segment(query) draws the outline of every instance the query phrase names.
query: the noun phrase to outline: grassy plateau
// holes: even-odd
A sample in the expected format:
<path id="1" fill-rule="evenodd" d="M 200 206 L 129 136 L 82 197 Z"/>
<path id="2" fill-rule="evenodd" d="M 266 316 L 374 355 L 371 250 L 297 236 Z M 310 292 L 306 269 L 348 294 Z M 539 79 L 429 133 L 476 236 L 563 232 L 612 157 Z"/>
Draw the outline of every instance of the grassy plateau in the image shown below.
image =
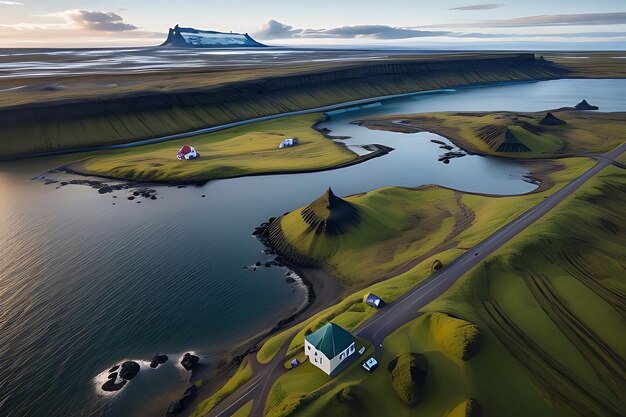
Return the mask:
<path id="1" fill-rule="evenodd" d="M 358 156 L 346 148 L 328 139 L 311 127 L 322 116 L 318 114 L 308 114 L 252 124 L 198 136 L 138 147 L 109 151 L 69 165 L 69 169 L 81 173 L 144 182 L 195 182 L 246 175 L 281 172 L 310 171 L 335 167 L 355 161 Z M 200 155 L 198 159 L 178 161 L 176 156 L 178 150 L 184 143 L 194 147 Z M 287 137 L 295 137 L 299 139 L 299 145 L 278 150 L 278 145 Z"/>

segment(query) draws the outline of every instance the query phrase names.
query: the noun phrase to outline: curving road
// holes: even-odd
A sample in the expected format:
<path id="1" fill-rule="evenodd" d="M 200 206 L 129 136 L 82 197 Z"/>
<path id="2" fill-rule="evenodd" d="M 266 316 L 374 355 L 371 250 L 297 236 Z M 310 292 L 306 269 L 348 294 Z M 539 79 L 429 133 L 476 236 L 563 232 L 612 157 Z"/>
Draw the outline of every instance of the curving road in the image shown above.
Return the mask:
<path id="1" fill-rule="evenodd" d="M 380 354 L 383 340 L 392 332 L 420 315 L 419 310 L 441 295 L 465 274 L 491 254 L 571 195 L 589 180 L 610 164 L 622 165 L 614 160 L 626 151 L 626 142 L 613 150 L 601 155 L 591 156 L 598 161 L 596 165 L 571 182 L 488 237 L 442 269 L 436 272 L 394 302 L 385 306 L 383 310 L 363 324 L 354 334 L 368 340 L 377 347 L 377 355 Z M 287 342 L 267 365 L 259 365 L 255 357 L 249 357 L 253 362 L 255 377 L 246 383 L 210 412 L 207 417 L 226 417 L 231 415 L 250 400 L 254 400 L 250 417 L 262 417 L 266 399 L 270 389 L 279 376 L 285 372 L 283 365 L 287 351 Z"/>

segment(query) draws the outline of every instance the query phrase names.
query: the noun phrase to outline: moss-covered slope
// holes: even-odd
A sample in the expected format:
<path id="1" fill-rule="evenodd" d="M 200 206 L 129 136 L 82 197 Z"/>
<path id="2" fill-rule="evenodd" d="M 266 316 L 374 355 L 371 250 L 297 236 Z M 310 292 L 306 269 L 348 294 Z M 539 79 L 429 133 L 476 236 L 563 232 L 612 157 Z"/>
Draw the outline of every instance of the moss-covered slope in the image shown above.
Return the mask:
<path id="1" fill-rule="evenodd" d="M 189 90 L 189 83 L 184 83 L 180 91 L 158 91 L 157 86 L 151 90 L 93 99 L 78 99 L 49 102 L 38 100 L 27 104 L 0 109 L 0 158 L 73 148 L 124 143 L 157 137 L 271 115 L 381 96 L 499 81 L 551 79 L 562 76 L 565 72 L 562 68 L 534 58 L 533 54 L 502 54 L 498 55 L 468 56 L 419 59 L 400 58 L 378 62 L 361 62 L 336 68 L 320 67 L 312 64 L 294 76 L 285 69 L 259 70 L 239 80 L 237 71 L 223 71 L 206 75 L 211 79 L 219 80 L 217 84 Z"/>
<path id="2" fill-rule="evenodd" d="M 458 113 L 439 113 L 386 117 L 374 120 L 364 120 L 362 124 L 372 129 L 395 130 L 409 133 L 421 129 L 431 131 L 447 137 L 466 149 L 477 153 L 518 158 L 549 158 L 574 154 L 601 153 L 611 150 L 626 140 L 626 113 L 621 112 L 609 113 L 593 113 L 577 111 L 570 109 L 555 110 L 531 113 L 498 112 Z M 405 121 L 402 125 L 392 122 L 400 117 Z"/>

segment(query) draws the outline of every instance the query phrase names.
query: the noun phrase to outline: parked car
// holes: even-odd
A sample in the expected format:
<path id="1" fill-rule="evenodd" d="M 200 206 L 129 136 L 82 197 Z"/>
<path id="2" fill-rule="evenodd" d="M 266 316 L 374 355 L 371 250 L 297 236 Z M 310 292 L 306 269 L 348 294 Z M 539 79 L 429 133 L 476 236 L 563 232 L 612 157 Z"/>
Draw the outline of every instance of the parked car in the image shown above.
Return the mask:
<path id="1" fill-rule="evenodd" d="M 366 361 L 362 364 L 362 365 L 365 370 L 369 372 L 372 372 L 377 368 L 378 364 L 377 360 L 375 358 L 371 357 Z"/>
<path id="2" fill-rule="evenodd" d="M 366 349 L 364 345 L 362 348 L 361 346 L 361 350 L 360 348 L 358 352 L 359 355 L 363 355 L 363 354 L 365 351 Z"/>

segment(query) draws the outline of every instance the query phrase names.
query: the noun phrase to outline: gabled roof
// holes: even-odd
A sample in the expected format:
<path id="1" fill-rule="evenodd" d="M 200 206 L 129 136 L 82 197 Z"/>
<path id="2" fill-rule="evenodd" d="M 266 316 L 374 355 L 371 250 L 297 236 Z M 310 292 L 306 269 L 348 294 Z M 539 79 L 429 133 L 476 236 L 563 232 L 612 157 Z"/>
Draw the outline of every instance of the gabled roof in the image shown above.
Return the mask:
<path id="1" fill-rule="evenodd" d="M 355 340 L 353 335 L 339 326 L 333 323 L 328 323 L 312 334 L 305 336 L 305 339 L 323 353 L 327 358 L 331 359 L 338 355 L 349 347 Z"/>

